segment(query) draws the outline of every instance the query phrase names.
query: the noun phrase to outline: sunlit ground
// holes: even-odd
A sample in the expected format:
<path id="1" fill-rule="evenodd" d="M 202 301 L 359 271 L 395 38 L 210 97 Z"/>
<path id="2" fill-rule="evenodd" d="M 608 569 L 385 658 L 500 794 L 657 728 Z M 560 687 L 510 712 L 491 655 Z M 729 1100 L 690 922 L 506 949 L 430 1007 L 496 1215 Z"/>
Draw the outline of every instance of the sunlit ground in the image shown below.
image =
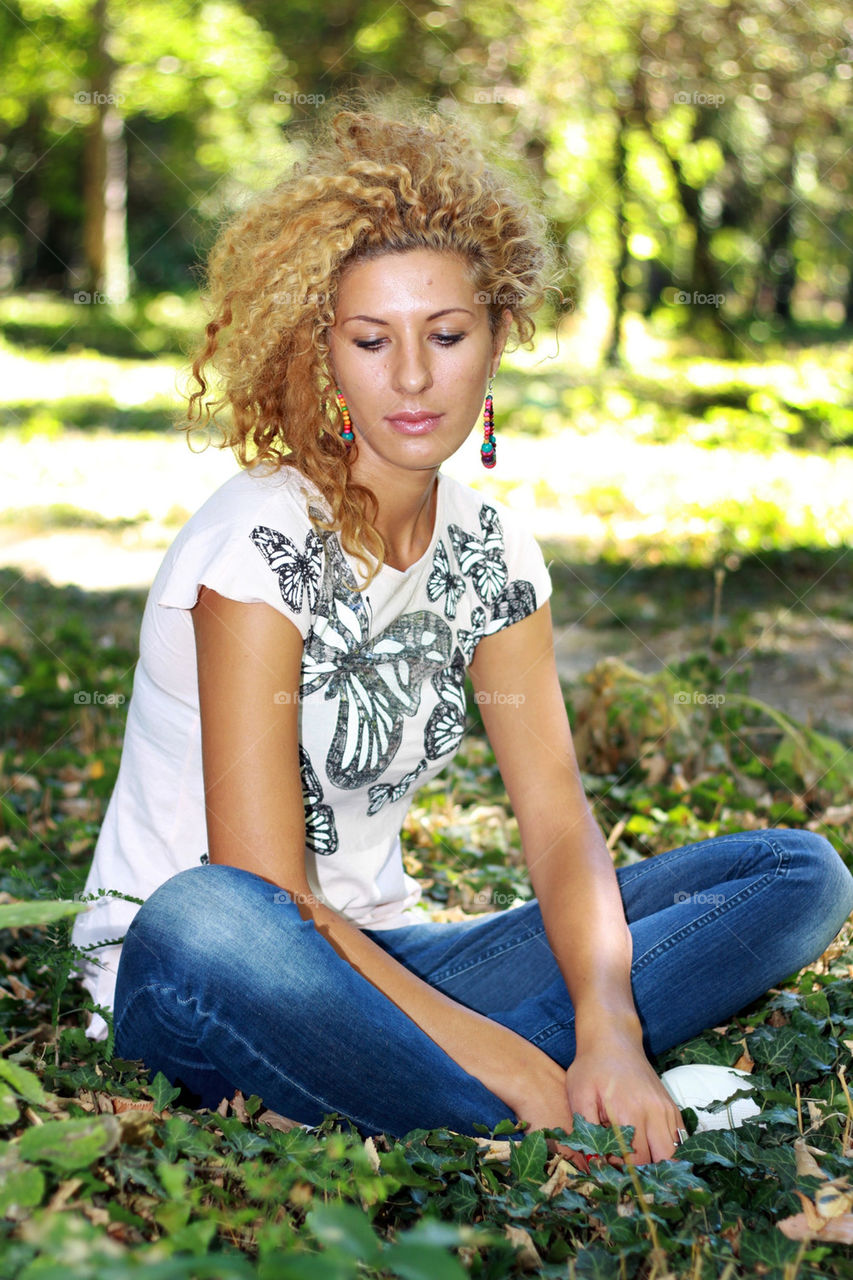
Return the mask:
<path id="1" fill-rule="evenodd" d="M 537 536 L 564 542 L 574 555 L 610 554 L 707 562 L 733 551 L 798 545 L 832 547 L 849 543 L 853 534 L 853 449 L 816 452 L 786 447 L 789 413 L 774 410 L 776 392 L 790 404 L 820 402 L 836 413 L 846 380 L 838 359 L 801 352 L 796 360 L 736 365 L 738 383 L 750 389 L 749 410 L 720 408 L 666 427 L 665 411 L 616 383 L 585 396 L 582 342 L 576 329 L 555 340 L 546 336 L 534 352 L 518 352 L 506 359 L 495 389 L 498 465 L 492 473 L 482 470 L 476 438 L 444 467 L 448 473 L 523 512 Z M 90 588 L 147 584 L 180 524 L 237 468 L 231 455 L 214 447 L 195 454 L 169 423 L 179 402 L 180 361 L 172 357 L 145 361 L 111 358 L 89 351 L 45 356 L 2 345 L 0 352 L 3 466 L 0 475 L 0 564 Z M 732 363 L 699 357 L 674 367 L 665 343 L 636 326 L 630 333 L 629 359 L 634 373 L 666 395 L 686 380 L 700 394 L 732 382 Z M 542 433 L 513 433 L 509 424 L 532 424 Z M 778 431 L 782 444 L 775 448 L 771 432 Z"/>

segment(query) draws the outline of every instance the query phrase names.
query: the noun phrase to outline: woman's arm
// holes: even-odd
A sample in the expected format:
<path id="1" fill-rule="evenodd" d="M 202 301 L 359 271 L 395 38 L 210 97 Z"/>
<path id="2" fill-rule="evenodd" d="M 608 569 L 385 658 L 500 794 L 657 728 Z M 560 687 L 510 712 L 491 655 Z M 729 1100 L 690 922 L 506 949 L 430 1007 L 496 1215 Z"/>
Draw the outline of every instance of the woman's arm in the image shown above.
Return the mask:
<path id="1" fill-rule="evenodd" d="M 680 1115 L 645 1056 L 640 1023 L 630 987 L 631 941 L 611 857 L 584 795 L 554 657 L 550 610 L 547 604 L 522 621 L 480 641 L 470 668 L 484 723 L 519 825 L 522 845 L 551 946 L 564 977 L 575 1010 L 576 1056 L 565 1077 L 571 1110 L 595 1121 L 635 1125 L 634 1152 L 638 1162 L 672 1157 Z"/>
<path id="2" fill-rule="evenodd" d="M 338 953 L 391 1000 L 468 1073 L 476 1077 L 521 1119 L 568 1128 L 572 1125 L 562 1070 L 548 1057 L 517 1034 L 451 1000 L 406 969 L 345 918 L 317 901 L 307 881 L 304 852 L 304 814 L 298 755 L 298 699 L 303 642 L 297 628 L 267 604 L 239 604 L 203 587 L 193 615 L 197 650 L 203 757 L 210 861 L 241 867 L 285 889 Z"/>

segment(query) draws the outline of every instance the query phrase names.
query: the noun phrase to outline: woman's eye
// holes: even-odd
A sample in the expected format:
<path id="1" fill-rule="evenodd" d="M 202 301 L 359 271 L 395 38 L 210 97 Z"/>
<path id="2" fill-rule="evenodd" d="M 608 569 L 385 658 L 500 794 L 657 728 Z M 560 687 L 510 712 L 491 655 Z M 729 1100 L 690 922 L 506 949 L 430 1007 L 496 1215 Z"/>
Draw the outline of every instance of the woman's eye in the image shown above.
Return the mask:
<path id="1" fill-rule="evenodd" d="M 450 347 L 455 345 L 466 336 L 464 332 L 448 333 L 441 332 L 430 335 L 439 347 Z M 369 351 L 378 351 L 383 348 L 387 340 L 384 336 L 367 339 L 356 339 L 354 344 L 357 348 Z"/>

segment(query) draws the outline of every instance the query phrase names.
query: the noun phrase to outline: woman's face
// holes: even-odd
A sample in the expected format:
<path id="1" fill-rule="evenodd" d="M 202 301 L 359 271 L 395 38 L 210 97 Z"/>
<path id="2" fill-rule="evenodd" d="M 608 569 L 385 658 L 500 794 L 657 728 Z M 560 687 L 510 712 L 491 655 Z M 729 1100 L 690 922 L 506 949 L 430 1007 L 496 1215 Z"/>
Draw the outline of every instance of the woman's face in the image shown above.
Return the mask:
<path id="1" fill-rule="evenodd" d="M 353 472 L 365 479 L 395 470 L 434 471 L 463 444 L 479 417 L 489 377 L 496 371 L 511 315 L 505 312 L 505 324 L 495 338 L 490 331 L 487 306 L 481 301 L 466 264 L 452 253 L 417 249 L 403 253 L 390 253 L 352 265 L 341 278 L 334 326 L 329 333 L 333 372 L 348 404 L 359 451 Z"/>

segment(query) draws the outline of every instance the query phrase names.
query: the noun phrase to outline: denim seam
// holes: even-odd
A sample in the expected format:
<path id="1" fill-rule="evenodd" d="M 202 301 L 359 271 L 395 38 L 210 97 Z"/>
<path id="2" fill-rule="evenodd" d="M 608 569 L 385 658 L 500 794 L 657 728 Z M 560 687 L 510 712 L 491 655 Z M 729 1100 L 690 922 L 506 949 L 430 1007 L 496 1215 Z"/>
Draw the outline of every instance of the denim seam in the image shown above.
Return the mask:
<path id="1" fill-rule="evenodd" d="M 766 844 L 774 854 L 783 858 L 787 864 L 788 856 L 783 845 L 769 837 L 767 832 L 736 832 L 728 835 L 714 838 L 715 843 L 722 845 L 756 844 L 759 840 Z M 627 885 L 645 874 L 648 868 L 654 864 L 654 858 L 648 858 L 634 864 L 629 868 L 625 868 L 620 878 L 623 885 Z M 666 855 L 669 863 L 673 865 L 694 854 L 695 845 L 687 845 L 678 850 L 671 851 Z"/>
<path id="2" fill-rule="evenodd" d="M 465 961 L 430 973 L 428 980 L 431 984 L 443 983 L 480 966 L 509 951 L 513 950 L 534 940 L 546 938 L 544 926 L 540 929 L 531 929 L 517 938 L 492 947 L 473 958 L 469 958 Z"/>
<path id="3" fill-rule="evenodd" d="M 779 861 L 775 870 L 767 873 L 718 906 L 714 907 L 667 937 L 634 961 L 631 967 L 632 976 L 638 973 L 654 959 L 663 954 L 679 942 L 713 921 L 721 918 L 765 889 L 775 880 L 786 875 L 790 865 L 790 854 L 781 846 L 774 846 L 773 850 Z"/>

